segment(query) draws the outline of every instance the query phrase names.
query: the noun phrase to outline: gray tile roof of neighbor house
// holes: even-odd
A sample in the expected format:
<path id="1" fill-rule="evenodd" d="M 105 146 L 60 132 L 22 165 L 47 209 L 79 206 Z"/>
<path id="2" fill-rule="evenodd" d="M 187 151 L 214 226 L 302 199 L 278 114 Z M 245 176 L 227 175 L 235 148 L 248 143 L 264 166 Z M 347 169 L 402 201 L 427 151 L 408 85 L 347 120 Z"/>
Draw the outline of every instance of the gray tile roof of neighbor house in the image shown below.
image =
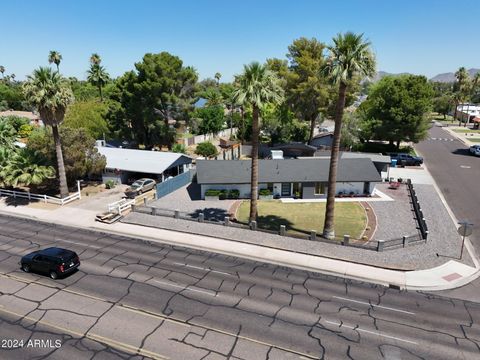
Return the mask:
<path id="1" fill-rule="evenodd" d="M 154 174 L 160 174 L 172 166 L 184 163 L 191 163 L 192 159 L 184 154 L 178 153 L 156 151 L 114 148 L 98 146 L 97 148 L 100 154 L 104 155 L 107 161 L 106 168 L 117 169 L 126 171 L 147 173 Z"/>
<path id="2" fill-rule="evenodd" d="M 344 159 L 349 159 L 368 158 L 375 162 L 389 164 L 391 161 L 390 156 L 374 153 L 352 152 L 347 151 L 343 151 L 339 153 L 339 158 Z M 314 155 L 314 157 L 330 158 L 331 152 L 322 150 L 317 150 Z"/>
<path id="3" fill-rule="evenodd" d="M 259 160 L 259 183 L 276 182 L 327 182 L 329 171 L 329 159 L 310 157 L 311 158 L 295 159 Z M 250 183 L 251 171 L 251 160 L 197 160 L 196 164 L 197 172 L 197 182 L 200 184 L 233 184 Z M 357 159 L 343 159 L 339 160 L 337 173 L 337 182 L 381 182 L 381 177 L 370 159 L 364 158 Z"/>

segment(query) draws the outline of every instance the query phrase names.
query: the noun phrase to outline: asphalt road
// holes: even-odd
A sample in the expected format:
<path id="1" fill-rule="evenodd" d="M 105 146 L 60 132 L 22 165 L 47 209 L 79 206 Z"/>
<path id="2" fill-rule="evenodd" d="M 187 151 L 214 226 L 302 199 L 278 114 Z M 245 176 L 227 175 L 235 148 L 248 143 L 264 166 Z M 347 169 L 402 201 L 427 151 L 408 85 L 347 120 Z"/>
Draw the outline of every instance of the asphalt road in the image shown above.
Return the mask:
<path id="1" fill-rule="evenodd" d="M 450 207 L 458 220 L 467 220 L 475 225 L 470 239 L 477 253 L 480 254 L 480 194 L 479 190 L 480 168 L 480 157 L 475 157 L 469 154 L 468 147 L 462 142 L 440 127 L 434 126 L 429 130 L 428 138 L 415 146 L 422 156 L 428 169 L 432 175 Z M 477 280 L 462 288 L 449 291 L 439 292 L 443 295 L 462 298 L 480 302 L 480 280 Z"/>
<path id="2" fill-rule="evenodd" d="M 480 304 L 413 292 L 408 292 L 220 255 L 42 223 L 0 216 L 0 359 L 116 359 L 136 358 L 185 359 L 478 359 L 480 355 Z M 54 245 L 73 249 L 79 254 L 82 263 L 79 271 L 66 278 L 54 281 L 44 276 L 20 271 L 18 263 L 21 255 L 37 249 Z"/>

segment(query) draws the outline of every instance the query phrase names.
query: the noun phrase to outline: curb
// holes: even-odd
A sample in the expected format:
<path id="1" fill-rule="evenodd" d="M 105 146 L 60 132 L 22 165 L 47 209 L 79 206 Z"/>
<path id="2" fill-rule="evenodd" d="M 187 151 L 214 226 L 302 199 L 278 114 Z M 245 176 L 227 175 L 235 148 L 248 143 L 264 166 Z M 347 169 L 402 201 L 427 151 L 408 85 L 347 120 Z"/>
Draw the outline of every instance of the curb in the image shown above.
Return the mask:
<path id="1" fill-rule="evenodd" d="M 220 249 L 210 246 L 186 244 L 172 240 L 164 239 L 159 239 L 149 236 L 140 236 L 120 231 L 102 229 L 104 228 L 71 225 L 60 221 L 58 224 L 67 227 L 76 228 L 90 231 L 94 231 L 98 233 L 132 238 L 149 243 L 153 242 L 155 243 L 164 244 L 223 254 L 255 261 L 264 262 L 276 265 L 284 266 L 306 271 L 371 283 L 394 288 L 418 291 L 423 290 L 428 291 L 453 289 L 462 286 L 480 276 L 480 271 L 478 270 L 473 274 L 454 283 L 435 286 L 408 286 L 406 283 L 405 271 L 383 269 L 383 276 L 378 276 L 378 268 L 367 265 L 353 263 L 341 260 L 333 259 L 322 257 L 315 258 L 311 256 L 300 261 L 295 261 L 296 257 L 308 255 L 291 253 L 286 256 L 287 250 L 270 249 L 269 253 L 270 257 L 266 257 L 265 251 L 261 251 L 259 255 L 250 255 L 234 250 L 233 247 L 238 247 L 245 246 L 245 244 L 230 244 L 233 246 L 228 250 Z M 10 217 L 15 217 L 47 223 L 49 223 L 34 216 L 19 214 L 13 215 L 0 210 L 0 213 Z M 248 246 L 255 247 L 260 247 L 257 245 L 248 244 Z M 378 277 L 372 277 L 371 274 L 376 274 Z M 194 235 L 196 236 L 205 237 L 204 235 Z M 323 267 L 319 269 L 320 262 Z M 177 232 L 169 230 L 162 231 Z"/>

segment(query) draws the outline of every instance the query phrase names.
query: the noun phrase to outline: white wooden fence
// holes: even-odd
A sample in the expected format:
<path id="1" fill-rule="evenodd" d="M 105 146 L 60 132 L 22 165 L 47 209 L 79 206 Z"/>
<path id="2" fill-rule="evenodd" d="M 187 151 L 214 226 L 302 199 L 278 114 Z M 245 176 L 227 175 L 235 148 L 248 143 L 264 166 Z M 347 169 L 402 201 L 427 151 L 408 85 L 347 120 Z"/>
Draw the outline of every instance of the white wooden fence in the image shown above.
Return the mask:
<path id="1" fill-rule="evenodd" d="M 229 138 L 231 130 L 229 128 L 223 130 L 216 134 L 197 135 L 190 138 L 185 138 L 180 140 L 180 142 L 184 145 L 188 147 L 188 146 L 198 144 L 202 142 L 209 141 L 213 143 L 218 145 L 220 137 Z M 235 135 L 238 130 L 237 128 L 233 128 L 232 130 L 232 134 Z"/>
<path id="2" fill-rule="evenodd" d="M 64 198 L 59 198 L 50 196 L 43 194 L 38 194 L 22 191 L 18 191 L 3 189 L 0 188 L 0 196 L 4 196 L 16 198 L 25 198 L 29 200 L 37 200 L 42 201 L 45 203 L 50 203 L 62 206 L 71 202 L 78 199 L 81 199 L 80 183 L 81 182 L 77 181 L 77 192 Z"/>
<path id="3" fill-rule="evenodd" d="M 118 201 L 110 204 L 108 204 L 108 211 L 111 212 L 117 212 L 120 216 L 125 211 L 130 209 L 132 205 L 134 205 L 136 200 L 134 199 L 129 200 L 125 199 L 122 199 Z"/>

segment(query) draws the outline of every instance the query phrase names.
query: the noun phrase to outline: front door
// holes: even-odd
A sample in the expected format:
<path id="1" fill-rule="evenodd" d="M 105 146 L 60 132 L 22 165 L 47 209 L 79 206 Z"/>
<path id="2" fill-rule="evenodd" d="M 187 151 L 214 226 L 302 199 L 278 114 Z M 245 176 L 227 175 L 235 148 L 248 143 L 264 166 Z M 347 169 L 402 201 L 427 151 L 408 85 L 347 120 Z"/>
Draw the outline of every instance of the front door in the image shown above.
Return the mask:
<path id="1" fill-rule="evenodd" d="M 370 192 L 370 182 L 364 182 L 364 188 L 363 193 L 365 194 L 369 194 Z"/>
<path id="2" fill-rule="evenodd" d="M 282 183 L 281 186 L 281 196 L 291 196 L 291 183 Z"/>

